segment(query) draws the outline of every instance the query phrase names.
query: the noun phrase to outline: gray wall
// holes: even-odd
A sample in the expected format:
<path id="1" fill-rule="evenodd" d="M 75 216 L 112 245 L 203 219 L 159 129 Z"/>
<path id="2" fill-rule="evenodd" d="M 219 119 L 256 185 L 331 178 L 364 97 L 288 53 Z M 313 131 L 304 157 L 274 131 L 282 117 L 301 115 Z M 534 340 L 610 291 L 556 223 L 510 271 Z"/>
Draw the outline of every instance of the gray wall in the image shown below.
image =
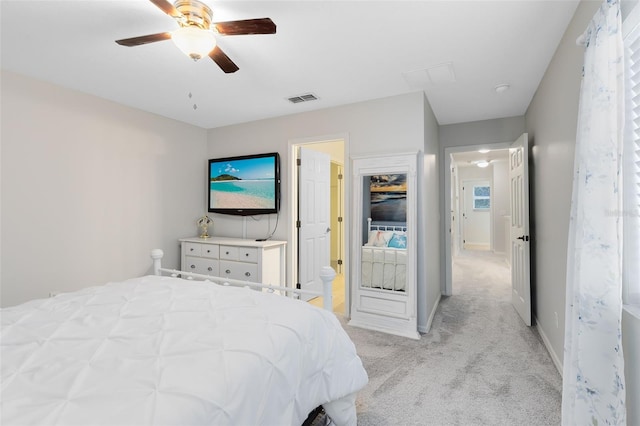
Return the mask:
<path id="1" fill-rule="evenodd" d="M 208 130 L 208 152 L 210 157 L 216 157 L 274 151 L 279 151 L 282 161 L 282 206 L 278 229 L 274 235 L 275 239 L 288 240 L 291 235 L 292 208 L 289 193 L 290 188 L 292 154 L 288 151 L 290 144 L 310 140 L 335 139 L 336 135 L 347 135 L 347 157 L 368 154 L 428 151 L 424 161 L 423 176 L 430 176 L 428 186 L 422 177 L 418 179 L 421 183 L 418 218 L 424 222 L 423 206 L 427 197 L 434 197 L 426 201 L 428 205 L 439 207 L 434 185 L 437 185 L 436 170 L 437 124 L 422 91 L 403 95 L 281 117 Z M 269 225 L 268 221 L 273 219 L 266 217 L 256 221 L 235 217 L 216 215 L 214 228 L 217 235 L 254 238 L 263 234 Z M 432 312 L 433 300 L 426 300 L 435 292 L 427 287 L 433 286 L 440 294 L 437 268 L 430 269 L 428 281 L 426 268 L 418 268 L 418 295 L 419 299 L 418 324 L 426 328 L 427 320 Z M 353 221 L 350 217 L 351 201 L 348 196 L 350 191 L 351 181 L 348 167 L 345 174 L 346 203 L 345 208 L 345 231 L 350 237 Z M 419 256 L 438 258 L 438 251 L 425 253 L 420 250 L 434 250 L 419 247 Z M 287 250 L 287 265 L 293 265 L 290 244 Z M 432 231 L 433 223 L 428 229 L 419 224 L 423 232 Z"/>
<path id="2" fill-rule="evenodd" d="M 563 357 L 567 246 L 571 196 L 579 94 L 583 56 L 583 48 L 577 46 L 575 40 L 584 30 L 601 2 L 588 1 L 580 4 L 537 90 L 525 116 L 527 130 L 532 145 L 531 208 L 534 212 L 531 233 L 533 237 L 532 248 L 534 255 L 535 291 L 533 295 L 536 319 L 540 332 L 548 342 L 553 357 L 557 364 L 561 365 Z M 555 312 L 559 319 L 557 328 L 555 322 Z"/>
<path id="3" fill-rule="evenodd" d="M 178 238 L 196 232 L 195 221 L 204 211 L 206 131 L 202 129 L 12 73 L 1 72 L 2 141 L 1 176 L 1 243 L 2 247 L 0 292 L 2 307 L 48 296 L 49 292 L 78 290 L 83 287 L 142 275 L 150 271 L 149 251 L 154 248 L 164 248 L 166 267 L 178 267 Z"/>
<path id="4" fill-rule="evenodd" d="M 427 98 L 423 96 L 424 108 L 424 160 L 422 172 L 422 188 L 418 188 L 422 197 L 419 201 L 419 235 L 424 235 L 425 238 L 418 238 L 419 248 L 425 245 L 422 254 L 422 261 L 418 258 L 418 281 L 420 289 L 422 280 L 426 280 L 426 296 L 427 310 L 425 314 L 428 318 L 419 318 L 420 331 L 425 332 L 429 330 L 424 325 L 430 325 L 441 295 L 441 271 L 440 267 L 442 254 L 439 245 L 441 230 L 443 226 L 439 203 L 440 186 L 444 181 L 440 179 L 439 168 L 439 127 Z M 420 290 L 417 296 L 421 298 Z"/>

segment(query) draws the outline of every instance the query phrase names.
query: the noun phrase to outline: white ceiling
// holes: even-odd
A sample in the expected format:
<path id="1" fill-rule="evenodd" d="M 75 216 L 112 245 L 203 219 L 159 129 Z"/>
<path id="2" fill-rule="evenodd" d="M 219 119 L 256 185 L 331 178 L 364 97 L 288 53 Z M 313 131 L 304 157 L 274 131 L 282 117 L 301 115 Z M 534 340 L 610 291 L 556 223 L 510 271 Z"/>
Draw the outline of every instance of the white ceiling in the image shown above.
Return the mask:
<path id="1" fill-rule="evenodd" d="M 485 153 L 481 153 L 477 151 L 470 151 L 451 153 L 452 163 L 457 165 L 460 167 L 464 167 L 475 166 L 475 162 L 483 160 L 488 162 L 499 161 L 504 161 L 508 159 L 509 149 L 495 149 Z"/>
<path id="2" fill-rule="evenodd" d="M 195 63 L 176 48 L 170 40 L 137 47 L 120 47 L 113 40 L 177 29 L 176 22 L 147 0 L 22 0 L 16 1 L 0 0 L 1 67 L 6 69 L 195 125 L 210 128 L 424 90 L 440 124 L 444 124 L 523 115 L 579 2 L 573 0 L 439 1 L 205 1 L 214 10 L 214 21 L 269 17 L 277 24 L 277 34 L 218 37 L 218 44 L 241 69 L 234 74 L 225 74 L 208 57 Z M 456 82 L 432 83 L 422 69 L 452 63 Z M 315 94 L 320 100 L 291 105 L 285 98 L 309 92 Z M 495 94 L 494 86 L 505 83 L 512 88 L 503 94 Z"/>

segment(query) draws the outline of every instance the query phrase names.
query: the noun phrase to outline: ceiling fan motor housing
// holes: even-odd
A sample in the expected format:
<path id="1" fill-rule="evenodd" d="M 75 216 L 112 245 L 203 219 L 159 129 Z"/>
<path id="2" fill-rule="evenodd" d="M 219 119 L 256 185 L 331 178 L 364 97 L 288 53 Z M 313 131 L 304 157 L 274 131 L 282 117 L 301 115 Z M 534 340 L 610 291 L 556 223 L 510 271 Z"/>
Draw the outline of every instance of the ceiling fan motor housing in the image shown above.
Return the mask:
<path id="1" fill-rule="evenodd" d="M 182 14 L 184 18 L 179 19 L 179 24 L 184 27 L 194 26 L 206 30 L 211 29 L 211 24 L 213 12 L 207 5 L 197 0 L 176 0 L 173 6 Z"/>

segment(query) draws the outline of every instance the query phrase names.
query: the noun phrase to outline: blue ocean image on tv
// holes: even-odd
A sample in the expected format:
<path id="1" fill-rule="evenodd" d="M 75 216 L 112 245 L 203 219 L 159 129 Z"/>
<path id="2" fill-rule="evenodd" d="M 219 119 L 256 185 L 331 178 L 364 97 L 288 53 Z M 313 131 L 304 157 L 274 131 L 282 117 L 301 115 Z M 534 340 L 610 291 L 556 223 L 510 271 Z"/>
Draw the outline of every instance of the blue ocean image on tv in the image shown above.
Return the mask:
<path id="1" fill-rule="evenodd" d="M 275 166 L 273 157 L 264 157 L 220 162 L 210 164 L 210 189 L 211 193 L 210 208 L 230 208 L 234 209 L 253 208 L 274 208 L 276 196 L 275 191 Z"/>

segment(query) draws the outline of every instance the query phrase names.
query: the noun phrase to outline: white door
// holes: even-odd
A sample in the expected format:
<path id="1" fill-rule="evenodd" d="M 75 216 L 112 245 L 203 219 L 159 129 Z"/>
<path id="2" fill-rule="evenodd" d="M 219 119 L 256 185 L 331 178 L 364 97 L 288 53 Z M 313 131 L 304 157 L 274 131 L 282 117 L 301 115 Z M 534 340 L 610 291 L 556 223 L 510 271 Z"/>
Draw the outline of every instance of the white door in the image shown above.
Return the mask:
<path id="1" fill-rule="evenodd" d="M 298 239 L 299 257 L 298 281 L 301 289 L 322 291 L 322 283 L 319 277 L 321 267 L 330 265 L 330 155 L 300 147 L 300 161 L 299 178 Z M 307 300 L 312 298 L 304 295 L 303 299 Z"/>
<path id="2" fill-rule="evenodd" d="M 451 168 L 451 185 L 452 190 L 450 192 L 450 223 L 449 230 L 451 234 L 450 243 L 451 250 L 454 255 L 458 255 L 460 246 L 458 239 L 459 239 L 458 218 L 460 210 L 458 181 L 457 176 L 457 167 L 455 166 Z"/>
<path id="3" fill-rule="evenodd" d="M 530 261 L 529 208 L 528 165 L 528 134 L 525 133 L 513 143 L 509 151 L 510 204 L 511 208 L 511 229 L 510 233 L 512 262 L 511 267 L 512 295 L 512 304 L 525 323 L 531 327 Z"/>
<path id="4" fill-rule="evenodd" d="M 490 250 L 491 219 L 490 204 L 491 185 L 489 181 L 479 180 L 465 180 L 463 184 L 463 248 L 471 250 Z"/>

